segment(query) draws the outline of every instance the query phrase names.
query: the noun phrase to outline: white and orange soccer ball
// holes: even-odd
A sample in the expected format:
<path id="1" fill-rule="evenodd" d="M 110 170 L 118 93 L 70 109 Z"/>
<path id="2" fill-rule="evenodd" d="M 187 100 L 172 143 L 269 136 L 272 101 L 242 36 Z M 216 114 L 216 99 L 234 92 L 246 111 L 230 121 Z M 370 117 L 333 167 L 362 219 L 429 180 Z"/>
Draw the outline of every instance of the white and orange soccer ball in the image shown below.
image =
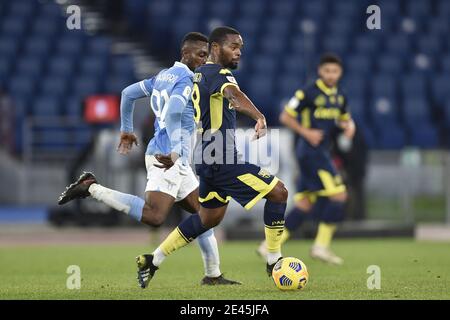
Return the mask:
<path id="1" fill-rule="evenodd" d="M 272 276 L 276 286 L 281 290 L 300 290 L 304 288 L 308 282 L 309 276 L 306 266 L 302 261 L 296 258 L 292 257 L 287 257 L 278 261 L 275 265 L 272 272 Z"/>

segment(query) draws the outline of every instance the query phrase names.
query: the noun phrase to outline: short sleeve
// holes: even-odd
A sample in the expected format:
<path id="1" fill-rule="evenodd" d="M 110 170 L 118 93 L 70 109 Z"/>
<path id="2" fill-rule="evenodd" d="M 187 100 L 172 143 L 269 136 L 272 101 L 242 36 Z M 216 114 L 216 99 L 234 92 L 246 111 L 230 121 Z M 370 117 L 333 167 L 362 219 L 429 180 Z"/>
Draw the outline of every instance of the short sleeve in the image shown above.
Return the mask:
<path id="1" fill-rule="evenodd" d="M 220 69 L 218 73 L 214 75 L 214 76 L 211 82 L 210 89 L 210 94 L 219 93 L 223 94 L 224 89 L 228 86 L 235 86 L 239 88 L 238 84 L 231 71 L 227 69 L 223 68 L 224 69 Z"/>
<path id="2" fill-rule="evenodd" d="M 294 95 L 288 102 L 285 106 L 285 111 L 290 115 L 294 117 L 297 117 L 301 111 L 306 105 L 306 95 L 304 91 L 302 90 L 297 90 Z"/>
<path id="3" fill-rule="evenodd" d="M 191 97 L 193 82 L 191 77 L 184 77 L 184 78 L 178 81 L 174 87 L 171 94 L 171 97 L 176 97 L 183 101 L 185 105 L 187 104 Z"/>

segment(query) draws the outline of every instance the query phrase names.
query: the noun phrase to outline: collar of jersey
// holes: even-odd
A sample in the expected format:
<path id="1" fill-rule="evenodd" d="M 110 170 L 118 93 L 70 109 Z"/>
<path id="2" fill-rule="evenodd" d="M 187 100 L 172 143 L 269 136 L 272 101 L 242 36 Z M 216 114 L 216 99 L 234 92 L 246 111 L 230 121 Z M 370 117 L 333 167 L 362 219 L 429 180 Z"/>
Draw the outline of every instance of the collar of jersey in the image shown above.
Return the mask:
<path id="1" fill-rule="evenodd" d="M 193 73 L 188 67 L 188 66 L 183 63 L 182 63 L 178 61 L 177 60 L 174 64 L 174 66 L 182 67 L 186 69 L 189 73 Z"/>
<path id="2" fill-rule="evenodd" d="M 326 86 L 322 79 L 318 79 L 316 82 L 316 84 L 319 88 L 322 91 L 327 95 L 333 95 L 337 93 L 337 88 L 335 87 L 330 88 Z"/>

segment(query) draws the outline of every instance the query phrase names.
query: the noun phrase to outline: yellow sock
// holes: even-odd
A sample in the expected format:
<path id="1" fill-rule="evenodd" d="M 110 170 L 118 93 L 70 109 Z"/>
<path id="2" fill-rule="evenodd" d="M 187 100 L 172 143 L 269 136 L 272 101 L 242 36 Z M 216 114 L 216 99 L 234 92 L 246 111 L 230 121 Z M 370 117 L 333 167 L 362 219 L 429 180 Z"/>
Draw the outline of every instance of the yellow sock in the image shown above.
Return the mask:
<path id="1" fill-rule="evenodd" d="M 265 226 L 265 236 L 267 249 L 269 253 L 276 253 L 281 251 L 281 246 L 282 242 L 281 241 L 284 227 L 282 226 L 272 227 Z"/>
<path id="2" fill-rule="evenodd" d="M 323 247 L 329 247 L 333 236 L 336 229 L 336 225 L 334 224 L 320 223 L 319 225 L 317 234 L 315 240 L 315 245 Z"/>
<path id="3" fill-rule="evenodd" d="M 284 228 L 283 231 L 283 233 L 281 237 L 281 245 L 282 245 L 288 240 L 290 236 L 290 231 L 289 233 L 288 229 Z"/>
<path id="4" fill-rule="evenodd" d="M 190 243 L 181 232 L 179 228 L 177 227 L 176 229 L 171 232 L 167 238 L 163 241 L 159 247 L 166 256 L 172 253 L 178 249 Z"/>

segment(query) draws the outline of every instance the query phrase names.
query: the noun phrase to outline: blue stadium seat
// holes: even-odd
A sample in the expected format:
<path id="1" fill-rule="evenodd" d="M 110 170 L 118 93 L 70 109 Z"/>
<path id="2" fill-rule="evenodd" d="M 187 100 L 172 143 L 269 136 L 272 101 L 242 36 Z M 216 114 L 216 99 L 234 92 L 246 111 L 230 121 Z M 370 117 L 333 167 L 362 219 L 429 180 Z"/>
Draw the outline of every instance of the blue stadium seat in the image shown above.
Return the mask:
<path id="1" fill-rule="evenodd" d="M 274 36 L 278 34 L 278 37 L 284 38 L 284 35 L 288 33 L 291 26 L 289 20 L 284 17 L 280 17 L 276 18 L 271 18 L 265 21 L 264 26 L 265 24 L 266 34 L 270 34 Z"/>
<path id="2" fill-rule="evenodd" d="M 82 61 L 80 61 L 79 69 L 81 74 L 87 75 L 98 76 L 102 76 L 106 73 L 108 65 L 108 60 L 103 57 L 104 56 L 96 55 L 89 55 L 84 57 Z"/>
<path id="3" fill-rule="evenodd" d="M 50 2 L 40 6 L 40 15 L 45 17 L 49 19 L 59 18 L 66 14 L 65 13 L 65 12 L 59 4 L 53 3 Z"/>
<path id="4" fill-rule="evenodd" d="M 403 75 L 403 78 L 401 82 L 402 93 L 403 97 L 426 97 L 427 93 L 426 80 L 424 76 L 416 73 L 408 74 Z"/>
<path id="5" fill-rule="evenodd" d="M 372 94 L 375 96 L 391 98 L 391 97 L 395 97 L 397 93 L 397 82 L 394 77 L 384 74 L 381 74 L 374 76 L 372 82 Z"/>
<path id="6" fill-rule="evenodd" d="M 262 52 L 269 55 L 274 55 L 273 59 L 276 59 L 276 56 L 282 54 L 284 50 L 286 45 L 286 41 L 282 35 L 283 34 L 268 34 L 266 35 L 260 39 L 261 47 L 261 52 Z"/>
<path id="7" fill-rule="evenodd" d="M 280 0 L 275 2 L 271 1 L 270 2 L 271 8 L 270 6 L 270 11 L 273 16 L 278 17 L 288 18 L 295 14 L 297 7 L 296 9 L 297 2 L 294 0 Z"/>
<path id="8" fill-rule="evenodd" d="M 430 4 L 431 2 L 427 0 L 416 0 L 412 1 L 407 1 L 405 2 L 406 8 L 406 14 L 409 16 L 419 18 L 423 18 L 427 17 L 431 15 L 431 8 Z"/>
<path id="9" fill-rule="evenodd" d="M 127 76 L 123 76 L 117 75 L 116 76 L 108 77 L 105 81 L 105 93 L 120 95 L 122 90 L 128 86 L 129 85 L 135 82 L 135 79 Z"/>
<path id="10" fill-rule="evenodd" d="M 396 34 L 389 36 L 386 40 L 386 50 L 391 53 L 395 54 L 402 55 L 402 56 L 410 54 L 412 51 L 411 47 L 411 43 L 407 35 L 400 33 L 401 34 Z"/>
<path id="11" fill-rule="evenodd" d="M 23 16 L 28 18 L 34 11 L 36 2 L 32 1 L 14 1 L 10 3 L 9 12 L 9 16 L 19 17 Z"/>
<path id="12" fill-rule="evenodd" d="M 332 35 L 325 36 L 323 39 L 322 46 L 322 50 L 325 52 L 332 52 L 337 54 L 341 56 L 344 56 L 348 49 L 348 42 L 346 38 L 342 36 L 340 36 L 336 34 L 332 34 Z"/>
<path id="13" fill-rule="evenodd" d="M 43 127 L 34 132 L 34 138 L 36 142 L 34 143 L 34 147 L 45 148 L 47 152 L 53 151 L 54 152 L 67 152 L 67 148 L 70 141 L 70 132 L 66 130 L 52 127 Z"/>
<path id="14" fill-rule="evenodd" d="M 400 149 L 404 147 L 406 143 L 406 136 L 405 132 L 402 127 L 396 124 L 385 123 L 382 127 L 378 129 L 376 147 L 382 149 L 389 149 L 391 150 Z"/>
<path id="15" fill-rule="evenodd" d="M 352 117 L 357 123 L 361 123 L 362 124 L 367 125 L 367 119 L 368 121 L 367 112 L 367 103 L 365 97 L 362 96 L 356 97 L 348 95 L 347 98 L 347 107 L 350 112 Z"/>
<path id="16" fill-rule="evenodd" d="M 442 44 L 440 39 L 438 35 L 427 34 L 422 36 L 421 35 L 418 39 L 414 40 L 417 41 L 417 51 L 423 53 L 433 55 L 440 53 L 442 50 Z"/>
<path id="17" fill-rule="evenodd" d="M 218 18 L 227 21 L 232 17 L 235 7 L 236 1 L 232 1 L 222 0 L 220 1 L 210 1 L 209 4 L 208 13 L 209 11 L 209 16 L 213 18 Z"/>
<path id="18" fill-rule="evenodd" d="M 357 73 L 346 73 L 342 81 L 342 85 L 350 100 L 356 99 L 361 99 L 367 96 L 367 83 L 366 78 L 363 73 L 355 72 Z"/>
<path id="19" fill-rule="evenodd" d="M 11 70 L 11 63 L 5 59 L 0 58 L 0 87 L 1 89 L 4 85 L 4 84 L 8 78 Z"/>
<path id="20" fill-rule="evenodd" d="M 341 1 L 331 2 L 333 6 L 333 13 L 337 16 L 342 17 L 346 19 L 350 19 L 354 17 L 367 7 L 367 5 L 365 5 L 364 1 L 357 2 L 350 0 L 344 1 L 346 0 L 339 0 Z"/>
<path id="21" fill-rule="evenodd" d="M 32 38 L 28 38 L 25 43 L 25 54 L 32 56 L 32 55 L 41 56 L 47 56 L 49 53 L 51 48 L 51 44 L 48 38 L 46 37 L 34 37 Z"/>
<path id="22" fill-rule="evenodd" d="M 328 32 L 334 34 L 343 36 L 347 36 L 351 34 L 356 29 L 355 26 L 350 22 L 353 22 L 347 18 L 349 17 L 338 16 L 338 18 L 335 18 L 328 21 Z"/>
<path id="23" fill-rule="evenodd" d="M 271 56 L 269 55 L 257 55 L 259 56 L 254 56 L 252 60 L 251 59 L 251 64 L 253 72 L 255 72 L 266 73 L 266 77 L 276 71 L 278 67 L 278 61 Z"/>
<path id="24" fill-rule="evenodd" d="M 19 97 L 23 99 L 30 98 L 34 92 L 35 88 L 35 82 L 34 78 L 22 75 L 20 76 L 15 76 L 10 80 L 9 85 L 9 92 L 15 97 Z"/>
<path id="25" fill-rule="evenodd" d="M 306 67 L 305 62 L 302 55 L 298 54 L 289 54 L 291 55 L 286 55 L 282 61 L 282 67 L 283 73 L 293 73 L 299 75 L 303 77 L 306 76 Z"/>
<path id="26" fill-rule="evenodd" d="M 134 65 L 133 61 L 131 57 L 127 55 L 122 55 L 118 56 L 113 56 L 111 62 L 111 73 L 115 74 L 119 74 L 125 76 L 134 76 Z"/>
<path id="27" fill-rule="evenodd" d="M 56 96 L 63 97 L 65 94 L 67 90 L 67 79 L 68 79 L 66 75 L 62 75 L 58 76 L 52 75 L 54 76 L 49 76 L 43 79 L 42 78 L 41 87 L 41 94 L 48 96 L 53 95 L 51 96 Z"/>
<path id="28" fill-rule="evenodd" d="M 3 35 L 0 34 L 0 57 L 4 58 L 8 57 L 16 56 L 16 55 L 19 50 L 20 39 L 17 39 L 17 38 L 13 36 Z"/>
<path id="29" fill-rule="evenodd" d="M 436 127 L 429 123 L 425 123 L 416 123 L 409 128 L 409 133 L 408 135 L 409 139 L 408 144 L 422 149 L 434 149 L 439 147 L 439 135 L 438 131 Z"/>
<path id="30" fill-rule="evenodd" d="M 259 24 L 257 19 L 244 19 L 242 18 L 238 20 L 237 21 L 235 25 L 237 30 L 243 35 L 244 40 L 245 42 L 248 37 L 253 37 L 257 32 L 259 28 Z"/>
<path id="31" fill-rule="evenodd" d="M 429 106 L 427 102 L 424 98 L 422 99 L 415 99 L 409 98 L 404 100 L 402 110 L 402 116 L 404 123 L 412 127 L 416 124 L 430 121 L 430 112 L 431 106 Z"/>
<path id="32" fill-rule="evenodd" d="M 92 139 L 94 135 L 93 129 L 89 126 L 85 125 L 81 125 L 79 126 L 73 130 L 72 137 L 75 147 L 80 148 L 84 148 Z"/>
<path id="33" fill-rule="evenodd" d="M 48 70 L 50 74 L 55 75 L 65 76 L 67 77 L 71 75 L 74 71 L 75 67 L 75 61 L 73 56 L 59 55 L 58 56 L 54 56 L 49 60 L 48 65 Z"/>
<path id="34" fill-rule="evenodd" d="M 297 35 L 299 36 L 295 36 L 291 39 L 291 43 L 290 45 L 292 54 L 293 53 L 299 54 L 308 53 L 314 55 L 317 51 L 318 53 L 318 43 L 316 37 L 310 37 L 302 35 Z"/>
<path id="35" fill-rule="evenodd" d="M 361 54 L 354 54 L 348 56 L 345 61 L 345 68 L 346 72 L 353 73 L 362 73 L 367 74 L 371 72 L 373 68 L 372 66 L 371 57 L 367 55 Z"/>
<path id="36" fill-rule="evenodd" d="M 249 17 L 260 17 L 264 14 L 266 7 L 267 1 L 263 0 L 248 0 L 240 2 L 239 6 L 239 10 L 240 16 Z"/>
<path id="37" fill-rule="evenodd" d="M 85 98 L 90 95 L 98 94 L 101 90 L 101 87 L 98 79 L 94 77 L 90 76 L 80 76 L 75 79 L 74 80 L 71 86 L 72 92 L 73 95 L 84 99 Z"/>
<path id="38" fill-rule="evenodd" d="M 316 18 L 320 18 L 324 17 L 328 9 L 327 1 L 323 0 L 318 0 L 314 1 L 309 1 L 303 2 L 301 3 L 301 7 L 299 8 L 300 12 L 304 13 L 304 15 L 309 17 Z"/>
<path id="39" fill-rule="evenodd" d="M 28 24 L 28 20 L 24 17 L 15 17 L 9 16 L 11 17 L 7 17 L 1 22 L 1 26 L 2 34 L 8 36 L 18 38 L 25 34 L 23 33 L 27 30 Z"/>
<path id="40" fill-rule="evenodd" d="M 80 118 L 81 119 L 83 115 L 83 109 L 84 111 L 83 105 L 83 101 L 81 98 L 77 97 L 71 97 L 64 99 L 64 115 L 70 117 L 76 118 Z"/>
<path id="41" fill-rule="evenodd" d="M 175 51 L 179 51 L 179 44 L 186 33 L 187 33 L 193 30 L 198 30 L 199 25 L 199 21 L 197 19 L 190 17 L 186 16 L 184 17 L 179 17 L 179 19 L 172 24 L 172 35 L 173 43 Z"/>
<path id="42" fill-rule="evenodd" d="M 84 39 L 80 37 L 77 37 L 65 36 L 61 38 L 60 39 L 57 45 L 57 51 L 60 55 L 71 56 L 76 57 L 74 56 L 78 56 L 83 53 L 84 45 Z"/>
<path id="43" fill-rule="evenodd" d="M 30 77 L 36 77 L 40 75 L 42 71 L 42 67 L 43 67 L 42 61 L 39 57 L 33 56 L 22 56 L 17 62 L 16 69 L 15 73 L 22 75 Z"/>
<path id="44" fill-rule="evenodd" d="M 381 73 L 387 74 L 398 75 L 403 73 L 405 68 L 404 61 L 400 56 L 392 54 L 384 54 L 379 57 L 378 62 L 378 72 Z"/>
<path id="45" fill-rule="evenodd" d="M 176 15 L 181 16 L 198 17 L 202 15 L 204 7 L 204 2 L 200 0 L 185 0 L 183 1 L 178 3 L 176 7 Z"/>
<path id="46" fill-rule="evenodd" d="M 378 126 L 381 126 L 385 124 L 396 124 L 398 121 L 398 107 L 397 102 L 395 99 L 383 97 L 375 97 L 372 102 L 373 103 L 369 104 L 372 122 Z"/>
<path id="47" fill-rule="evenodd" d="M 443 73 L 433 77 L 431 84 L 431 92 L 432 98 L 434 105 L 440 109 L 443 109 L 444 105 L 446 101 L 450 100 L 450 92 L 449 88 L 450 80 L 450 73 Z"/>
<path id="48" fill-rule="evenodd" d="M 442 72 L 450 73 L 450 54 L 446 54 L 448 55 L 444 55 L 441 59 L 441 68 Z"/>
<path id="49" fill-rule="evenodd" d="M 427 30 L 428 34 L 435 35 L 444 36 L 450 32 L 450 22 L 448 18 L 449 17 L 432 17 L 434 18 L 427 21 L 428 25 L 428 26 Z"/>
<path id="50" fill-rule="evenodd" d="M 379 38 L 371 35 L 372 34 L 366 35 L 368 34 L 363 34 L 359 36 L 358 36 L 353 40 L 354 42 L 354 51 L 355 51 L 360 54 L 367 55 L 373 55 L 381 49 L 380 46 L 381 46 Z"/>
<path id="51" fill-rule="evenodd" d="M 61 28 L 61 25 L 57 19 L 46 17 L 41 17 L 33 21 L 32 30 L 36 35 L 39 35 L 48 37 L 48 38 L 56 36 L 60 32 Z"/>
<path id="52" fill-rule="evenodd" d="M 448 17 L 450 16 L 450 4 L 448 1 L 444 0 L 440 0 L 437 4 L 437 8 L 436 12 L 442 17 L 445 17 L 448 21 Z"/>
<path id="53" fill-rule="evenodd" d="M 112 40 L 108 37 L 98 36 L 94 37 L 90 37 L 88 42 L 87 45 L 88 52 L 91 54 L 101 56 L 106 56 L 110 54 L 112 44 Z"/>
<path id="54" fill-rule="evenodd" d="M 273 96 L 274 84 L 274 79 L 268 76 L 266 71 L 265 73 L 259 73 L 252 74 L 249 79 L 247 86 L 248 90 L 248 95 L 253 102 L 261 109 L 264 114 L 268 113 L 269 114 L 273 115 L 272 109 L 274 108 Z"/>
<path id="55" fill-rule="evenodd" d="M 47 96 L 43 96 L 33 100 L 33 102 L 31 108 L 31 112 L 34 117 L 55 117 L 60 115 L 61 113 L 61 109 L 59 101 L 57 98 Z"/>
<path id="56" fill-rule="evenodd" d="M 276 93 L 277 97 L 278 95 L 278 100 L 284 99 L 288 99 L 294 96 L 296 90 L 302 88 L 303 80 L 304 80 L 302 76 L 298 74 L 286 74 L 282 73 L 284 74 L 280 74 L 276 83 L 277 84 Z"/>

